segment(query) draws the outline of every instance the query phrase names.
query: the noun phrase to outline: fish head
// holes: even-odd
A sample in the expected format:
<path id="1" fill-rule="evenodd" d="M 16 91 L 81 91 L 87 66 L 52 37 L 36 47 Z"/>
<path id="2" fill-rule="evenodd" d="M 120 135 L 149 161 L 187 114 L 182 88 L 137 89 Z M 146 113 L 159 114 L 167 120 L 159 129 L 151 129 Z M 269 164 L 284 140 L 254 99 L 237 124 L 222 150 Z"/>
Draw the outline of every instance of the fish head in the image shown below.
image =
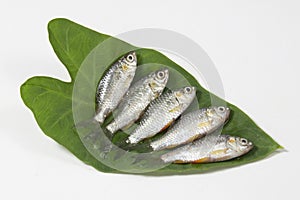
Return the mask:
<path id="1" fill-rule="evenodd" d="M 242 155 L 250 151 L 253 147 L 253 143 L 244 138 L 232 136 L 228 136 L 227 141 L 227 146 L 233 153 L 234 151 L 236 155 Z"/>
<path id="2" fill-rule="evenodd" d="M 219 122 L 224 123 L 228 120 L 230 113 L 230 109 L 228 107 L 222 106 L 213 106 L 209 108 L 208 108 L 207 112 L 208 116 L 214 119 Z"/>
<path id="3" fill-rule="evenodd" d="M 130 68 L 133 67 L 135 68 L 137 65 L 137 57 L 135 52 L 133 51 L 131 52 L 130 52 L 127 54 L 122 58 L 122 62 L 126 64 L 126 66 Z"/>
<path id="4" fill-rule="evenodd" d="M 196 95 L 196 88 L 191 86 L 187 86 L 187 87 L 182 88 L 174 92 L 175 96 L 177 100 L 180 104 L 188 105 L 192 102 Z"/>
<path id="5" fill-rule="evenodd" d="M 152 91 L 155 95 L 156 97 L 160 95 L 164 89 L 167 83 L 169 76 L 169 70 L 165 68 L 165 69 L 158 70 L 150 74 L 150 81 L 149 85 Z"/>

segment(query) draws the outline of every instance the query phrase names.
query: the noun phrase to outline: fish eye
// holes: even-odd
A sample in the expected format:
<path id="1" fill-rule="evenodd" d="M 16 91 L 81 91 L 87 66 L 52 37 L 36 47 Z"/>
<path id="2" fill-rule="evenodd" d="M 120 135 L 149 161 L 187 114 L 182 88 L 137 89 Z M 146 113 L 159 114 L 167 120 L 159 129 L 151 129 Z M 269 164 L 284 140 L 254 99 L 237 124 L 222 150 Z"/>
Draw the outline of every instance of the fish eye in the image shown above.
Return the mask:
<path id="1" fill-rule="evenodd" d="M 249 142 L 245 139 L 243 137 L 241 140 L 241 144 L 244 145 L 245 145 Z"/>
<path id="2" fill-rule="evenodd" d="M 126 59 L 130 62 L 133 62 L 134 58 L 131 54 L 129 55 L 128 55 Z"/>
<path id="3" fill-rule="evenodd" d="M 225 111 L 225 107 L 221 106 L 219 108 L 218 106 L 218 110 L 221 112 L 224 112 Z"/>
<path id="4" fill-rule="evenodd" d="M 160 78 L 160 79 L 164 77 L 165 73 L 164 75 L 164 72 L 161 71 L 157 73 L 158 78 Z"/>
<path id="5" fill-rule="evenodd" d="M 185 90 L 185 92 L 190 93 L 192 91 L 191 87 L 186 87 Z"/>

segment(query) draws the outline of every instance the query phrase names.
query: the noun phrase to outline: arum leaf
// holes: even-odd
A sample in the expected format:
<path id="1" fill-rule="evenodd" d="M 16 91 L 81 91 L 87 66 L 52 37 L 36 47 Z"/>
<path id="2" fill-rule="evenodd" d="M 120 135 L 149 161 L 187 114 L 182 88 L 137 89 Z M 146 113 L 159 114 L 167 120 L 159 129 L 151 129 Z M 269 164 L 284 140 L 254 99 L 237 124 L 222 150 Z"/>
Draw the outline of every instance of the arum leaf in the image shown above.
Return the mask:
<path id="1" fill-rule="evenodd" d="M 104 56 L 108 56 L 112 52 L 121 52 L 124 45 L 127 48 L 136 48 L 128 44 L 112 37 L 94 31 L 84 27 L 66 19 L 55 19 L 49 22 L 48 28 L 50 41 L 56 54 L 67 69 L 71 78 L 72 82 L 65 82 L 49 77 L 34 77 L 26 81 L 21 87 L 21 95 L 23 100 L 27 107 L 31 109 L 38 124 L 44 133 L 66 148 L 77 157 L 84 162 L 103 172 L 118 173 L 125 173 L 109 167 L 99 161 L 87 150 L 74 127 L 74 111 L 72 108 L 72 102 L 78 102 L 88 107 L 92 107 L 95 105 L 90 105 L 83 99 L 74 99 L 74 85 L 76 77 L 83 74 L 87 77 L 92 80 L 92 84 L 96 84 L 100 76 L 108 67 L 103 65 L 100 72 L 78 71 L 86 58 L 92 54 L 93 49 L 106 40 L 110 38 L 115 42 L 110 48 L 118 48 L 113 51 L 105 51 L 99 52 Z M 227 103 L 232 111 L 229 123 L 224 127 L 223 132 L 233 135 L 244 137 L 253 142 L 255 146 L 254 149 L 244 156 L 239 158 L 224 162 L 204 164 L 172 164 L 152 172 L 145 174 L 154 175 L 163 175 L 199 173 L 237 166 L 263 159 L 282 146 L 277 143 L 260 128 L 242 111 L 234 105 Z M 141 68 L 137 73 L 141 76 L 157 68 L 162 65 L 167 66 L 171 69 L 170 79 L 169 83 L 175 87 L 186 84 L 186 82 L 180 82 L 175 72 L 179 72 L 190 85 L 196 86 L 201 95 L 197 95 L 198 102 L 196 101 L 197 107 L 205 107 L 211 104 L 210 95 L 219 98 L 211 94 L 200 85 L 194 77 L 178 65 L 162 54 L 154 50 L 148 49 L 137 49 L 138 61 L 139 65 L 145 65 L 156 62 L 157 66 Z M 130 166 L 134 161 L 125 155 L 121 155 L 118 159 L 111 158 L 111 162 L 119 162 L 125 166 Z M 126 135 L 119 133 L 112 141 L 117 144 L 123 142 Z M 136 147 L 137 151 L 145 149 L 145 146 L 141 145 Z M 111 156 L 116 158 L 119 156 L 112 153 Z"/>

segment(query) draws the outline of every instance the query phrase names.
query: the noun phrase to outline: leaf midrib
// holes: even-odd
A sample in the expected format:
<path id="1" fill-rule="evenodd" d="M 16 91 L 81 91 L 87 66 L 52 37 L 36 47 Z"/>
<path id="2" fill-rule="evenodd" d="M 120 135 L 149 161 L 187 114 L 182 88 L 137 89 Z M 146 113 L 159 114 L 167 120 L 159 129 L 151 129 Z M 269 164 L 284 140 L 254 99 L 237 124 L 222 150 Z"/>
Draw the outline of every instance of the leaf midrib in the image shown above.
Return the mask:
<path id="1" fill-rule="evenodd" d="M 74 60 L 73 60 L 71 55 L 70 55 L 69 51 L 67 51 L 64 47 L 59 41 L 53 33 L 51 29 L 51 28 L 49 29 L 53 37 L 53 38 L 56 42 L 61 48 L 62 50 L 67 56 L 71 62 L 72 66 L 74 66 L 76 69 L 76 74 L 78 70 L 78 66 L 77 68 Z M 74 79 L 73 75 L 69 69 L 71 67 L 66 67 L 69 72 L 69 74 L 71 78 L 71 84 L 73 81 L 73 77 Z M 70 33 L 67 33 L 66 36 L 66 40 L 69 40 L 69 36 L 67 35 Z M 69 27 L 68 27 L 69 29 L 71 28 Z M 63 60 L 62 62 L 64 63 Z M 74 75 L 75 77 L 75 74 Z"/>

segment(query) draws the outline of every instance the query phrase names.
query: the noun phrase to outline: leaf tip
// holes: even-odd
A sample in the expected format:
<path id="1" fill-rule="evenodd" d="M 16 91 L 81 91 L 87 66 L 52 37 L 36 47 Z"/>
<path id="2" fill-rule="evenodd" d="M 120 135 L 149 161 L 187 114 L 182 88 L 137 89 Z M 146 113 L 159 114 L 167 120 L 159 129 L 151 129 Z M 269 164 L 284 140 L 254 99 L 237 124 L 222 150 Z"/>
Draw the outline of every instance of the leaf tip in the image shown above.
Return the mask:
<path id="1" fill-rule="evenodd" d="M 22 100 L 26 107 L 27 106 L 29 108 L 31 108 L 31 106 L 26 94 L 27 94 L 27 84 L 26 84 L 27 82 L 27 81 L 21 85 L 20 88 L 20 96 Z"/>
<path id="2" fill-rule="evenodd" d="M 26 85 L 28 81 L 27 79 L 20 87 L 20 95 L 23 100 L 24 98 L 23 97 Z"/>
<path id="3" fill-rule="evenodd" d="M 284 147 L 280 145 L 278 146 L 278 150 L 286 150 L 286 151 L 288 150 Z"/>
<path id="4" fill-rule="evenodd" d="M 61 23 L 67 22 L 71 22 L 71 21 L 65 18 L 55 18 L 53 19 L 48 22 L 48 27 L 47 25 L 48 29 L 49 30 L 50 30 L 58 24 Z"/>

